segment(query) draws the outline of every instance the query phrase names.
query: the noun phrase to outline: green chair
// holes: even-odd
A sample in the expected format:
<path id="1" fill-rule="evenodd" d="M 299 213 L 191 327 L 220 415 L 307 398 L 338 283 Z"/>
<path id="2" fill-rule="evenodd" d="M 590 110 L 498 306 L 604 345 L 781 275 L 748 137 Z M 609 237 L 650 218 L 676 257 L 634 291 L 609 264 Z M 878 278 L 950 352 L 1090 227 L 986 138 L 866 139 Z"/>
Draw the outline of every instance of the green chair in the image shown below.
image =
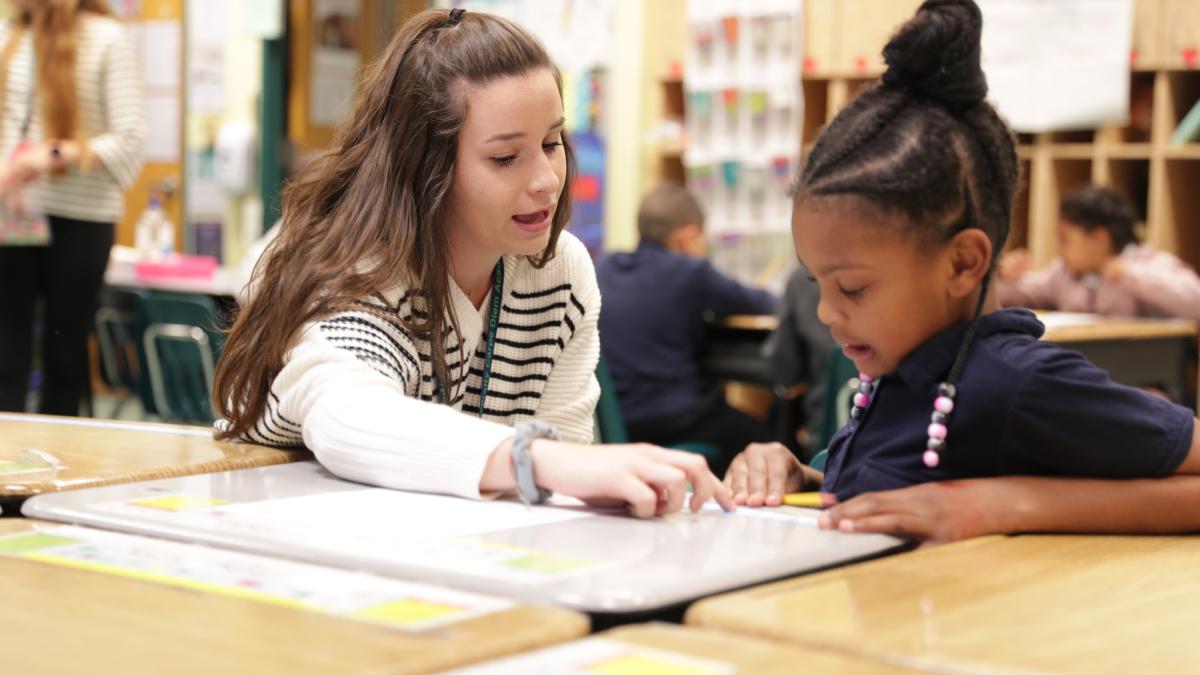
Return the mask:
<path id="1" fill-rule="evenodd" d="M 139 384 L 142 369 L 138 357 L 140 340 L 136 315 L 136 306 L 139 299 L 146 295 L 146 291 L 105 286 L 101 289 L 99 306 L 94 317 L 95 327 L 99 350 L 101 376 L 106 385 L 119 393 L 119 398 L 109 416 L 117 419 L 125 405 L 139 394 Z"/>
<path id="2" fill-rule="evenodd" d="M 828 448 L 826 448 L 817 453 L 809 462 L 809 466 L 814 469 L 823 473 L 828 459 L 829 452 Z"/>
<path id="3" fill-rule="evenodd" d="M 846 358 L 839 347 L 835 347 L 829 358 L 826 373 L 825 401 L 822 408 L 822 417 L 818 447 L 824 448 L 810 460 L 809 466 L 823 472 L 828 458 L 828 446 L 833 436 L 848 422 L 851 401 L 859 385 L 858 372 L 852 361 Z"/>
<path id="4" fill-rule="evenodd" d="M 153 292 L 137 301 L 136 311 L 141 341 L 140 355 L 150 394 L 147 407 L 167 421 L 189 424 L 209 424 L 214 420 L 210 401 L 216 362 L 223 344 L 223 335 L 217 327 L 218 319 L 216 302 L 209 296 Z"/>
<path id="5" fill-rule="evenodd" d="M 601 391 L 595 414 L 595 431 L 594 438 L 597 443 L 629 443 L 629 436 L 617 398 L 615 385 L 602 355 L 596 367 L 596 375 Z M 715 444 L 704 442 L 685 442 L 670 446 L 674 449 L 692 452 L 704 456 L 711 466 L 722 459 L 722 450 Z"/>
<path id="6" fill-rule="evenodd" d="M 835 347 L 828 360 L 826 375 L 825 399 L 822 408 L 822 417 L 817 447 L 827 448 L 834 434 L 849 421 L 850 402 L 859 384 L 857 379 L 858 371 L 851 360 L 845 357 L 840 348 Z"/>

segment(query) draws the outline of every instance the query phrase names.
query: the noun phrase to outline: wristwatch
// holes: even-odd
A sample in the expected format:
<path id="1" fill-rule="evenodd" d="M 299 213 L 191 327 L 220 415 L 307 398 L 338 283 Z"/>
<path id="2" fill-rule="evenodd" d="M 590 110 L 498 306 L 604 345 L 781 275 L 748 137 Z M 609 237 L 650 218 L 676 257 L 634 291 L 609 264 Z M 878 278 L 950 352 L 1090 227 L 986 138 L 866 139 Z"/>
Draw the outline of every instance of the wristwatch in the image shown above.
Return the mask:
<path id="1" fill-rule="evenodd" d="M 60 172 L 66 170 L 66 164 L 61 151 L 60 141 L 55 140 L 50 142 L 49 147 L 50 165 L 50 169 L 52 173 Z"/>
<path id="2" fill-rule="evenodd" d="M 529 420 L 518 423 L 515 427 L 516 432 L 511 448 L 511 454 L 518 495 L 524 503 L 528 505 L 540 503 L 546 500 L 553 493 L 537 486 L 534 477 L 534 469 L 531 448 L 532 442 L 539 438 L 558 440 L 560 436 L 551 424 L 536 420 Z"/>

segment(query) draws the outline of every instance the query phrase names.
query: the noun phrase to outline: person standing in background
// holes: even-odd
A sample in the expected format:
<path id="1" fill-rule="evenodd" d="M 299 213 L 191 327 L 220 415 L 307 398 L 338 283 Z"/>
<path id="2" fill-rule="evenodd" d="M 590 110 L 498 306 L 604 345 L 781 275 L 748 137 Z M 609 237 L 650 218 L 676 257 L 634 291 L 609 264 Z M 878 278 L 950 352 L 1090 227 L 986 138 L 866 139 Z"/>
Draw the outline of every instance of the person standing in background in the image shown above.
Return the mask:
<path id="1" fill-rule="evenodd" d="M 45 374 L 39 413 L 77 416 L 85 394 L 90 399 L 86 343 L 114 236 L 115 223 L 123 212 L 123 194 L 141 170 L 145 129 L 141 79 L 131 38 L 103 0 L 12 0 L 15 17 L 0 25 L 0 194 L 9 210 L 23 209 L 21 194 L 30 188 L 47 217 L 51 242 L 45 246 L 0 246 L 0 406 L 0 410 L 23 411 L 33 351 L 33 324 L 36 299 L 44 299 L 45 315 L 42 349 Z"/>

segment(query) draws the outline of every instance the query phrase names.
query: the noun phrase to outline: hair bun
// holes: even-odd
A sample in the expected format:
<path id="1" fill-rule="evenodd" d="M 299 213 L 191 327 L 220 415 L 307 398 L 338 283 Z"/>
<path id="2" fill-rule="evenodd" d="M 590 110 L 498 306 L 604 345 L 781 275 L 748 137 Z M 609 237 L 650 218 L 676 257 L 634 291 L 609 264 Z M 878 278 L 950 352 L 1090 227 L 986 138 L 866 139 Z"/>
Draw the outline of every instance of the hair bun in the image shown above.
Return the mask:
<path id="1" fill-rule="evenodd" d="M 980 64 L 982 17 L 980 9 L 973 0 L 926 0 L 920 7 L 915 16 L 898 29 L 882 52 L 887 68 L 882 80 L 886 86 L 906 88 L 939 102 L 954 112 L 961 112 L 983 101 L 987 93 L 987 83 Z"/>

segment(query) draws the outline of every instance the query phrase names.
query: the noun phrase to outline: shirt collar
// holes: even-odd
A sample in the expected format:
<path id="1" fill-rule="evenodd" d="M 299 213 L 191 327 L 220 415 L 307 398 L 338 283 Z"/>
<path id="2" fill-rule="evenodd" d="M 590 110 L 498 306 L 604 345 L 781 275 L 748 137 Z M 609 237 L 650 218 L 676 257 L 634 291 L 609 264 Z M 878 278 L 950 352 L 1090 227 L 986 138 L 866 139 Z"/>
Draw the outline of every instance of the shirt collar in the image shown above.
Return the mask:
<path id="1" fill-rule="evenodd" d="M 666 252 L 665 247 L 659 242 L 647 239 L 641 239 L 636 250 L 632 252 L 619 252 L 610 254 L 609 258 L 616 267 L 623 270 L 631 270 L 639 266 L 643 261 L 646 256 L 652 256 Z"/>
<path id="2" fill-rule="evenodd" d="M 644 238 L 639 241 L 637 249 L 639 252 L 647 250 L 658 251 L 666 251 L 666 247 L 660 242 L 653 240 Z"/>
<path id="3" fill-rule="evenodd" d="M 916 348 L 900 363 L 893 375 L 915 389 L 921 389 L 942 379 L 948 372 L 961 347 L 969 322 L 961 322 L 944 330 Z M 992 334 L 1004 332 L 1024 333 L 1040 339 L 1044 331 L 1044 325 L 1027 309 L 1011 308 L 979 316 L 975 337 L 976 342 Z"/>

